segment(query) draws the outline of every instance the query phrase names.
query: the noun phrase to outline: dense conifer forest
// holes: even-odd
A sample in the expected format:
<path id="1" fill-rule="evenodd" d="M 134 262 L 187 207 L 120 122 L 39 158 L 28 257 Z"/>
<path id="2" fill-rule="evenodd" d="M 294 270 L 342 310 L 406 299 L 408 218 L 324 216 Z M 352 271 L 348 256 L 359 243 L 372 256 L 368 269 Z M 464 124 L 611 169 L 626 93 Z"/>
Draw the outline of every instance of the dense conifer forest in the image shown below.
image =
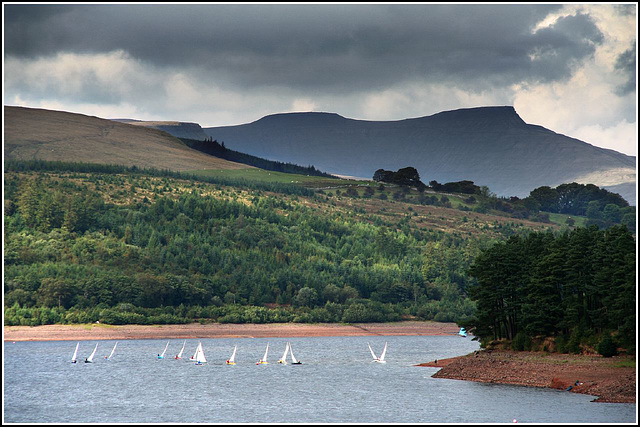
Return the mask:
<path id="1" fill-rule="evenodd" d="M 474 318 L 465 324 L 475 335 L 486 341 L 508 339 L 516 350 L 530 349 L 544 337 L 557 337 L 554 343 L 560 350 L 581 353 L 583 344 L 594 347 L 604 338 L 614 338 L 616 343 L 633 353 L 635 349 L 636 329 L 636 241 L 625 226 L 612 226 L 604 231 L 593 225 L 558 234 L 548 233 L 532 233 L 526 236 L 512 236 L 504 242 L 495 244 L 476 258 L 468 272 L 477 280 L 468 290 L 470 297 L 477 303 Z"/>

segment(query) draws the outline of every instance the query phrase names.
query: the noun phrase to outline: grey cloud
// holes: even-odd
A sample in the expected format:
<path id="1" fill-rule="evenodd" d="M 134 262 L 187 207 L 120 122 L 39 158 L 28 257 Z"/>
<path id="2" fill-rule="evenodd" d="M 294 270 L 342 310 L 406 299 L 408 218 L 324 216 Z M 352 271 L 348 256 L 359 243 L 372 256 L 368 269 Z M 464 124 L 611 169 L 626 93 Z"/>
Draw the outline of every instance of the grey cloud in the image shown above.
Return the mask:
<path id="1" fill-rule="evenodd" d="M 637 69 L 636 66 L 637 62 L 636 55 L 636 44 L 635 41 L 632 47 L 621 54 L 617 59 L 614 68 L 627 77 L 627 82 L 616 87 L 616 94 L 623 96 L 634 92 L 636 88 L 636 73 Z"/>
<path id="2" fill-rule="evenodd" d="M 635 15 L 637 9 L 637 5 L 633 4 L 621 4 L 617 5 L 614 5 L 614 8 L 619 15 L 624 16 L 628 16 Z"/>
<path id="3" fill-rule="evenodd" d="M 567 79 L 574 64 L 593 53 L 594 45 L 601 42 L 602 35 L 587 14 L 563 18 L 551 27 L 532 33 L 535 24 L 561 5 L 175 5 L 102 5 L 54 6 L 5 5 L 5 55 L 24 58 L 50 55 L 58 51 L 99 53 L 122 49 L 133 57 L 159 67 L 187 66 L 204 81 L 212 81 L 219 85 L 247 88 L 282 86 L 318 93 L 329 92 L 337 93 L 378 89 L 405 81 L 446 82 L 471 88 L 479 84 L 499 86 L 522 82 L 532 83 Z M 538 53 L 536 59 L 529 58 L 531 53 Z"/>
<path id="4" fill-rule="evenodd" d="M 561 18 L 552 26 L 539 30 L 530 41 L 530 52 L 540 56 L 531 62 L 533 74 L 540 77 L 540 81 L 545 82 L 567 79 L 571 76 L 572 67 L 595 52 L 596 45 L 603 43 L 604 37 L 588 15 L 580 14 L 573 16 L 568 16 Z"/>

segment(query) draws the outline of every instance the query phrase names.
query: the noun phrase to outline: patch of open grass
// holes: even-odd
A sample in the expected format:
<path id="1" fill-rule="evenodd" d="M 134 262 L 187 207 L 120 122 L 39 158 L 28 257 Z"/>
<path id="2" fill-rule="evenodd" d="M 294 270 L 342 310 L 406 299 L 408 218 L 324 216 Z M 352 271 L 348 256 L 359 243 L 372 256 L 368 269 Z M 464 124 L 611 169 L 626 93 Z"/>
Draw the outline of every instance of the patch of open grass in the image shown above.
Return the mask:
<path id="1" fill-rule="evenodd" d="M 615 362 L 611 364 L 612 367 L 619 368 L 629 367 L 634 368 L 636 367 L 636 363 L 635 359 L 623 359 L 625 360 L 620 360 Z"/>
<path id="2" fill-rule="evenodd" d="M 211 169 L 203 170 L 193 170 L 188 172 L 196 175 L 205 176 L 209 176 L 238 179 L 245 179 L 251 181 L 271 182 L 289 184 L 298 184 L 305 187 L 314 188 L 339 187 L 357 184 L 360 181 L 355 181 L 343 179 L 317 176 L 293 174 L 272 171 L 256 168 L 246 168 L 248 169 L 224 170 Z"/>
<path id="3" fill-rule="evenodd" d="M 549 217 L 549 220 L 553 223 L 560 225 L 568 225 L 567 221 L 570 217 L 574 222 L 572 227 L 584 227 L 586 223 L 587 218 L 586 217 L 571 215 L 555 213 L 548 213 Z"/>

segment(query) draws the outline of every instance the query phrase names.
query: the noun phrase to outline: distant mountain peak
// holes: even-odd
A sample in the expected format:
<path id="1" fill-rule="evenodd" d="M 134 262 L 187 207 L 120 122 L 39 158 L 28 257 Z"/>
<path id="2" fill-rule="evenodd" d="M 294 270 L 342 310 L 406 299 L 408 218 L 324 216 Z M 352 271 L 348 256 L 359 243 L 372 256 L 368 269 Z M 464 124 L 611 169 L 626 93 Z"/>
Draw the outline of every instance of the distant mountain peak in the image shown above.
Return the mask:
<path id="1" fill-rule="evenodd" d="M 301 124 L 326 123 L 332 121 L 343 121 L 348 119 L 336 113 L 322 112 L 290 112 L 286 113 L 279 113 L 268 115 L 252 123 L 264 123 L 284 121 L 291 121 L 295 120 L 296 123 Z"/>
<path id="2" fill-rule="evenodd" d="M 504 124 L 512 124 L 527 125 L 518 114 L 513 106 L 486 106 L 482 107 L 466 108 L 440 112 L 428 117 L 435 118 L 446 119 L 453 121 L 468 120 L 476 120 L 496 122 L 500 122 Z"/>

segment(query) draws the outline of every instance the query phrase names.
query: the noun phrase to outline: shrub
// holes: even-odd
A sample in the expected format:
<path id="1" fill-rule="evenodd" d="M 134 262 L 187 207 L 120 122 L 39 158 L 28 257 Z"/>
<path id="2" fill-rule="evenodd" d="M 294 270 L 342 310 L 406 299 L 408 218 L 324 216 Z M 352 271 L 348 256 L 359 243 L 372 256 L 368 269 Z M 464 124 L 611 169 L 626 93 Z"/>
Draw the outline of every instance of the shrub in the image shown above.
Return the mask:
<path id="1" fill-rule="evenodd" d="M 443 311 L 436 313 L 433 319 L 434 321 L 439 322 L 451 322 L 455 321 L 455 317 L 454 314 L 448 311 Z"/>
<path id="2" fill-rule="evenodd" d="M 522 351 L 526 350 L 527 347 L 531 348 L 530 339 L 525 333 L 521 331 L 522 332 L 518 332 L 514 338 L 511 343 L 511 348 L 514 350 L 518 351 Z"/>
<path id="3" fill-rule="evenodd" d="M 230 313 L 225 315 L 218 319 L 218 322 L 223 324 L 226 323 L 233 323 L 238 324 L 245 323 L 245 322 L 242 316 L 237 312 L 232 312 Z"/>
<path id="4" fill-rule="evenodd" d="M 609 334 L 605 334 L 602 339 L 599 343 L 597 347 L 598 353 L 604 357 L 611 357 L 617 355 L 617 345 Z"/>
<path id="5" fill-rule="evenodd" d="M 575 327 L 570 336 L 569 340 L 566 345 L 565 351 L 569 353 L 578 354 L 581 352 L 581 348 L 580 344 L 582 336 L 582 331 L 580 327 Z"/>
<path id="6" fill-rule="evenodd" d="M 556 352 L 560 353 L 564 353 L 567 345 L 567 340 L 565 336 L 564 335 L 560 335 L 556 337 L 555 342 L 555 348 Z"/>

